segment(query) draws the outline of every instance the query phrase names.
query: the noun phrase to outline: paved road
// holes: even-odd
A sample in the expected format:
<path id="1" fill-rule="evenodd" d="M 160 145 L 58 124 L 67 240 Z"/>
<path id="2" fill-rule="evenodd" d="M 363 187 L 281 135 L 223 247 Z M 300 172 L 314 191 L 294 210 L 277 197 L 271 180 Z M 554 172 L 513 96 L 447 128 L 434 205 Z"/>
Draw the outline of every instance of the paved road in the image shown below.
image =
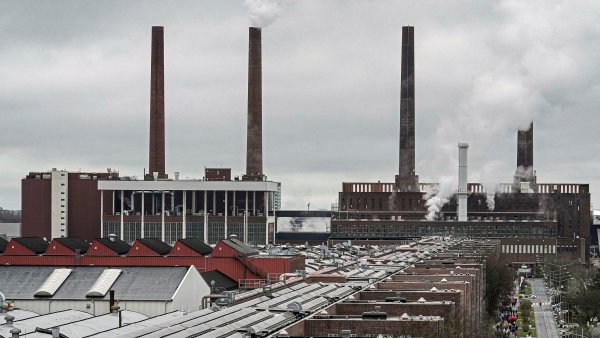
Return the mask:
<path id="1" fill-rule="evenodd" d="M 559 337 L 559 335 L 551 308 L 550 299 L 547 295 L 543 279 L 527 279 L 532 287 L 532 294 L 536 296 L 536 299 L 532 300 L 533 306 L 535 314 L 537 337 Z M 539 302 L 543 303 L 542 307 L 539 306 Z"/>

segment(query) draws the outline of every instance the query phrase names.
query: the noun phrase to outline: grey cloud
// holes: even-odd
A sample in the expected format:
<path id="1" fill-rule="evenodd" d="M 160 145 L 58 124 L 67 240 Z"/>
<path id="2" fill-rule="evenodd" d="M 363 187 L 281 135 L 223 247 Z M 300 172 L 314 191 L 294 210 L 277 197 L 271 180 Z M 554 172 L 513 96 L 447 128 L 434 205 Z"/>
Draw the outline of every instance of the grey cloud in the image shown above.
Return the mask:
<path id="1" fill-rule="evenodd" d="M 310 1 L 287 2 L 281 9 L 281 18 L 263 30 L 263 55 L 265 172 L 271 179 L 283 181 L 284 208 L 326 208 L 336 200 L 342 181 L 392 181 L 397 168 L 399 103 L 400 27 L 409 23 L 416 27 L 417 131 L 417 171 L 423 181 L 437 181 L 443 176 L 457 174 L 452 162 L 460 136 L 466 135 L 471 144 L 470 171 L 473 179 L 489 180 L 487 176 L 499 175 L 498 180 L 509 180 L 515 163 L 516 129 L 523 114 L 536 115 L 535 162 L 540 180 L 591 182 L 593 198 L 598 203 L 600 176 L 594 168 L 600 161 L 593 156 L 600 138 L 596 131 L 599 96 L 597 55 L 600 50 L 599 30 L 593 14 L 598 7 L 593 1 L 580 1 L 565 9 L 560 2 L 480 1 Z M 238 175 L 244 170 L 248 16 L 243 1 L 126 1 L 67 1 L 43 2 L 13 1 L 0 4 L 0 37 L 4 46 L 0 59 L 0 111 L 5 126 L 0 134 L 0 207 L 19 208 L 20 178 L 29 170 L 46 170 L 53 167 L 88 170 L 120 169 L 124 175 L 140 175 L 147 164 L 150 25 L 165 25 L 167 171 L 181 171 L 183 177 L 202 177 L 203 166 L 231 166 Z M 469 125 L 460 131 L 457 121 Z M 525 97 L 526 101 L 514 101 L 515 97 Z"/>

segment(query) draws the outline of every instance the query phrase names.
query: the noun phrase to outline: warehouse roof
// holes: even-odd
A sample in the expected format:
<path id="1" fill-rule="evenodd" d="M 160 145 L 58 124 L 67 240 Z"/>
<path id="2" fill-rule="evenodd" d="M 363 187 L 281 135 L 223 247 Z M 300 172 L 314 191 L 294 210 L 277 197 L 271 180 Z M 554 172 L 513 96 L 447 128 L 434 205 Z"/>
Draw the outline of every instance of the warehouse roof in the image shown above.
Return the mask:
<path id="1" fill-rule="evenodd" d="M 118 238 L 114 237 L 115 238 L 97 238 L 96 240 L 110 249 L 120 255 L 124 255 L 127 254 L 131 247 L 129 244 L 122 240 Z"/>
<path id="2" fill-rule="evenodd" d="M 111 287 L 115 291 L 117 300 L 171 300 L 177 289 L 188 271 L 189 267 L 118 267 L 122 272 Z M 56 268 L 51 266 L 0 266 L 0 290 L 9 300 L 26 299 L 35 299 L 34 294 Z M 97 267 L 80 266 L 72 267 L 72 271 L 53 296 L 52 299 L 87 299 L 86 295 L 98 278 L 107 267 Z"/>
<path id="3" fill-rule="evenodd" d="M 203 255 L 207 255 L 211 253 L 213 249 L 203 241 L 201 239 L 195 238 L 188 238 L 184 239 L 179 239 L 178 241 L 182 243 L 191 249 Z"/>
<path id="4" fill-rule="evenodd" d="M 231 247 L 238 252 L 243 255 L 247 256 L 258 255 L 259 251 L 244 243 L 240 241 L 236 238 L 228 238 L 230 239 L 225 239 L 221 240 L 223 243 Z"/>
<path id="5" fill-rule="evenodd" d="M 73 322 L 94 317 L 90 314 L 85 312 L 73 310 L 66 310 L 64 311 L 56 312 L 45 315 L 21 319 L 15 316 L 14 326 L 8 326 L 4 323 L 0 325 L 0 336 L 5 337 L 12 337 L 10 330 L 16 327 L 21 330 L 22 334 L 35 332 L 36 328 L 51 328 L 55 326 L 61 326 Z"/>
<path id="6" fill-rule="evenodd" d="M 8 243 L 9 242 L 4 239 L 5 238 L 0 237 L 0 253 L 2 253 L 6 247 L 6 246 Z"/>
<path id="7" fill-rule="evenodd" d="M 105 330 L 119 327 L 119 316 L 114 314 L 106 314 L 99 316 L 75 320 L 60 326 L 60 333 L 70 338 L 80 338 L 95 334 Z M 126 325 L 147 319 L 148 317 L 140 313 L 124 310 L 121 313 L 122 325 Z M 35 332 L 33 333 L 28 333 L 26 337 L 29 338 L 48 338 L 50 334 L 41 332 Z M 41 320 L 40 325 L 35 326 L 44 329 L 50 329 L 56 325 L 51 324 L 49 325 L 42 315 Z M 20 328 L 18 322 L 15 322 L 14 326 Z M 32 320 L 32 324 L 36 324 L 36 320 Z"/>
<path id="8" fill-rule="evenodd" d="M 209 286 L 211 286 L 211 281 L 214 281 L 215 283 L 214 287 L 220 289 L 229 290 L 238 289 L 238 283 L 217 270 L 212 271 L 204 272 L 200 273 L 200 274 L 207 284 Z"/>
<path id="9" fill-rule="evenodd" d="M 137 240 L 145 246 L 149 248 L 154 251 L 160 255 L 166 255 L 171 251 L 172 247 L 158 238 L 141 238 Z"/>
<path id="10" fill-rule="evenodd" d="M 86 253 L 89 247 L 89 243 L 87 243 L 82 240 L 81 239 L 72 237 L 70 238 L 62 237 L 64 238 L 55 238 L 56 242 L 57 241 L 64 246 L 74 251 L 80 250 L 80 254 Z"/>
<path id="11" fill-rule="evenodd" d="M 46 251 L 48 244 L 49 243 L 42 238 L 40 237 L 21 237 L 19 238 L 13 238 L 13 240 L 27 248 L 32 251 L 36 254 L 42 254 Z"/>

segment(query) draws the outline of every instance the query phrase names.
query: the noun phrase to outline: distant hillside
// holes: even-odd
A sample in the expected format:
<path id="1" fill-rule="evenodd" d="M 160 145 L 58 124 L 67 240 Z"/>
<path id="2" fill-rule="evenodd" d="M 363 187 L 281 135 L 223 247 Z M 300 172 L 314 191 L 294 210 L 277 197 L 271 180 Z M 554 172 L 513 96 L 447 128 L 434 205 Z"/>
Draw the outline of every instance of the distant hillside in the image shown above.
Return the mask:
<path id="1" fill-rule="evenodd" d="M 19 210 L 6 210 L 2 208 L 0 208 L 0 223 L 20 223 L 21 221 L 21 211 Z"/>

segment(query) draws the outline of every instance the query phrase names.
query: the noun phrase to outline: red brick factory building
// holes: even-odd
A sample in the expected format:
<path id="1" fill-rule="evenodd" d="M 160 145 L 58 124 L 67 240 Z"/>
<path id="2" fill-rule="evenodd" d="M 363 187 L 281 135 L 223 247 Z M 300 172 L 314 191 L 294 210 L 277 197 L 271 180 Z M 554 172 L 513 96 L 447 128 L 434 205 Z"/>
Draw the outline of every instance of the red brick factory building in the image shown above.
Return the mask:
<path id="1" fill-rule="evenodd" d="M 171 178 L 167 175 L 165 167 L 165 101 L 164 74 L 164 27 L 152 27 L 149 153 L 148 172 L 144 172 L 142 180 L 134 176 L 122 176 L 115 170 L 87 173 L 53 169 L 47 172 L 31 172 L 22 181 L 22 235 L 50 238 L 77 237 L 90 242 L 99 237 L 108 237 L 111 233 L 130 244 L 138 238 L 158 238 L 169 243 L 175 243 L 177 239 L 190 237 L 203 239 L 207 243 L 213 244 L 232 235 L 236 235 L 245 242 L 263 245 L 274 241 L 275 223 L 274 212 L 280 208 L 281 183 L 267 180 L 263 172 L 262 145 L 262 81 L 261 30 L 252 26 L 249 30 L 248 92 L 246 171 L 243 175 L 232 177 L 231 168 L 205 168 L 202 179 L 180 179 L 177 171 Z"/>
<path id="2" fill-rule="evenodd" d="M 421 183 L 415 169 L 415 116 L 414 27 L 403 27 L 402 46 L 399 170 L 394 182 L 344 182 L 338 196 L 338 204 L 332 209 L 331 232 L 330 240 L 337 242 L 351 240 L 355 243 L 391 243 L 398 240 L 426 236 L 450 236 L 472 238 L 491 238 L 500 240 L 502 253 L 516 265 L 523 264 L 534 265 L 538 257 L 572 259 L 584 263 L 589 256 L 590 238 L 590 197 L 589 184 L 557 183 L 538 183 L 534 165 L 533 121 L 526 130 L 519 130 L 517 134 L 517 162 L 513 183 L 498 184 L 495 191 L 486 192 L 483 185 L 478 183 L 467 183 L 466 145 L 462 145 L 464 153 L 464 184 L 436 216 L 427 220 L 428 210 L 426 203 L 426 194 L 435 189 L 437 183 Z"/>

